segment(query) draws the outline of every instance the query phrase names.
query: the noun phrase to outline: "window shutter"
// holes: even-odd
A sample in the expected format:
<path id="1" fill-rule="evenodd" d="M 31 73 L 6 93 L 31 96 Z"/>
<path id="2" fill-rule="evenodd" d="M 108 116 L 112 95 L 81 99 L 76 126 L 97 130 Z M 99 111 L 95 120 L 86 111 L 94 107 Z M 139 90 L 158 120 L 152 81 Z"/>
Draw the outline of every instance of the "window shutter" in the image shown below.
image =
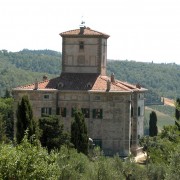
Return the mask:
<path id="1" fill-rule="evenodd" d="M 93 118 L 95 118 L 96 114 L 96 109 L 93 109 Z"/>
<path id="2" fill-rule="evenodd" d="M 44 108 L 41 108 L 41 115 L 44 114 Z"/>
<path id="3" fill-rule="evenodd" d="M 103 116 L 103 111 L 104 110 L 100 109 L 100 117 L 102 120 Z"/>
<path id="4" fill-rule="evenodd" d="M 66 117 L 66 108 L 64 108 L 64 117 Z"/>
<path id="5" fill-rule="evenodd" d="M 60 108 L 58 106 L 56 110 L 56 115 L 60 115 Z"/>
<path id="6" fill-rule="evenodd" d="M 52 111 L 50 107 L 49 109 L 49 115 L 51 115 L 51 111 Z"/>

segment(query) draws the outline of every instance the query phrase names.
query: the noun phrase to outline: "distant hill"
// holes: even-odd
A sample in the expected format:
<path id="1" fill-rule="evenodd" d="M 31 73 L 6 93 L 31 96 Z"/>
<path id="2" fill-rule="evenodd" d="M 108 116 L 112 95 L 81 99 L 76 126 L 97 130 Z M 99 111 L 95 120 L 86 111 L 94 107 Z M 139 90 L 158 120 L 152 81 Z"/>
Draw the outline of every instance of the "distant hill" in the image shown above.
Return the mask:
<path id="1" fill-rule="evenodd" d="M 132 61 L 119 61 L 109 60 L 107 65 L 108 73 L 114 72 L 116 77 L 121 80 L 123 80 L 132 83 L 140 83 L 141 85 L 149 90 L 147 94 L 146 95 L 146 103 L 150 104 L 154 104 L 155 103 L 159 104 L 161 100 L 161 97 L 167 97 L 173 99 L 177 98 L 175 97 L 180 97 L 180 65 L 174 64 L 163 64 L 147 63 Z"/>
<path id="2" fill-rule="evenodd" d="M 175 110 L 176 109 L 170 106 L 161 106 L 157 105 L 159 106 L 147 106 L 146 105 L 145 110 L 144 127 L 145 135 L 148 135 L 149 131 L 149 123 L 150 113 L 153 111 L 155 111 L 157 116 L 157 120 L 158 132 L 162 132 L 160 131 L 162 130 L 164 126 L 170 125 L 174 125 L 175 123 L 174 114 Z"/>
<path id="3" fill-rule="evenodd" d="M 180 97 L 180 85 L 179 81 L 180 77 L 180 65 L 172 64 L 163 64 L 145 63 L 132 61 L 122 60 L 108 60 L 107 65 L 107 74 L 115 73 L 115 78 L 120 80 L 129 82 L 134 84 L 139 83 L 150 91 L 146 95 L 146 102 L 150 104 L 159 103 L 161 99 L 160 96 L 171 98 Z M 50 78 L 54 77 L 59 75 L 61 71 L 61 53 L 56 51 L 48 50 L 31 50 L 25 49 L 18 52 L 9 52 L 5 50 L 0 50 L 0 96 L 3 96 L 6 88 L 10 89 L 10 88 L 25 84 L 31 83 L 35 81 L 35 79 L 41 80 L 43 75 L 46 74 Z"/>
<path id="4" fill-rule="evenodd" d="M 18 52 L 13 53 L 11 52 L 7 52 L 6 50 L 2 50 L 1 52 L 0 50 L 0 97 L 3 96 L 6 89 L 11 90 L 12 87 L 16 87 L 22 85 L 28 84 L 30 83 L 34 83 L 36 79 L 41 80 L 42 80 L 43 75 L 45 75 L 45 74 L 50 78 L 57 76 L 60 72 L 60 53 L 48 50 L 36 51 L 25 50 Z"/>

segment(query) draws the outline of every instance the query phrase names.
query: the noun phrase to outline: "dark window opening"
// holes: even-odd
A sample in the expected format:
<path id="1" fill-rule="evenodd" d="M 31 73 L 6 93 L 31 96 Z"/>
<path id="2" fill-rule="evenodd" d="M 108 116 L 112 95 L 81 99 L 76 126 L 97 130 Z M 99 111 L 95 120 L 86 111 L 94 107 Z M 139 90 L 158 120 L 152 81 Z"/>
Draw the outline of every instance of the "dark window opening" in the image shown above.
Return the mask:
<path id="1" fill-rule="evenodd" d="M 41 109 L 41 115 L 46 114 L 47 115 L 51 115 L 52 113 L 52 108 L 48 107 L 44 107 L 42 108 Z"/>
<path id="2" fill-rule="evenodd" d="M 58 107 L 57 110 L 57 115 L 61 115 L 62 117 L 66 117 L 66 108 L 64 107 Z"/>
<path id="3" fill-rule="evenodd" d="M 84 50 L 84 43 L 85 42 L 81 41 L 79 43 L 79 48 L 80 50 Z"/>
<path id="4" fill-rule="evenodd" d="M 139 117 L 141 112 L 140 107 L 138 107 L 138 115 Z"/>
<path id="5" fill-rule="evenodd" d="M 103 110 L 101 109 L 93 109 L 93 118 L 96 119 L 102 119 L 103 117 Z"/>
<path id="6" fill-rule="evenodd" d="M 49 95 L 47 94 L 45 94 L 44 97 L 44 99 L 49 99 Z"/>
<path id="7" fill-rule="evenodd" d="M 81 108 L 81 110 L 85 118 L 89 118 L 90 116 L 90 110 L 87 108 Z"/>

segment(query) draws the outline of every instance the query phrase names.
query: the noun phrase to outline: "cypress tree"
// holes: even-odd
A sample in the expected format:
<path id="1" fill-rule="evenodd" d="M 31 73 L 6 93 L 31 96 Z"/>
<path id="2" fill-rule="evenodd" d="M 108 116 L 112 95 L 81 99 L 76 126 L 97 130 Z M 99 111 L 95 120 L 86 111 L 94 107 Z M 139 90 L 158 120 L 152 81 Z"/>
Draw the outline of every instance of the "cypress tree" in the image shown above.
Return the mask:
<path id="1" fill-rule="evenodd" d="M 75 148 L 76 148 L 78 152 L 82 152 L 83 153 L 86 155 L 88 154 L 88 142 L 87 127 L 86 127 L 84 115 L 79 111 L 75 111 L 74 116 L 74 120 L 71 125 L 71 143 L 73 143 Z"/>
<path id="2" fill-rule="evenodd" d="M 180 120 L 180 99 L 179 97 L 176 101 L 176 103 L 175 116 L 176 120 Z"/>
<path id="3" fill-rule="evenodd" d="M 21 101 L 22 102 L 18 103 L 17 111 L 16 116 L 17 114 L 16 131 L 16 135 L 17 143 L 20 143 L 24 136 L 25 131 L 28 130 L 28 137 L 31 137 L 34 133 L 35 135 L 36 125 L 36 124 L 33 117 L 33 113 L 32 108 L 31 106 L 27 95 L 23 96 Z"/>
<path id="4" fill-rule="evenodd" d="M 180 98 L 177 98 L 175 106 L 175 116 L 176 120 L 175 118 L 175 124 L 178 128 L 180 131 Z"/>
<path id="5" fill-rule="evenodd" d="M 7 141 L 6 133 L 6 129 L 5 122 L 3 118 L 3 115 L 0 114 L 0 142 L 5 141 Z"/>
<path id="6" fill-rule="evenodd" d="M 149 136 L 154 137 L 152 136 L 157 136 L 158 132 L 157 123 L 157 117 L 155 112 L 153 110 L 150 115 L 149 126 Z"/>

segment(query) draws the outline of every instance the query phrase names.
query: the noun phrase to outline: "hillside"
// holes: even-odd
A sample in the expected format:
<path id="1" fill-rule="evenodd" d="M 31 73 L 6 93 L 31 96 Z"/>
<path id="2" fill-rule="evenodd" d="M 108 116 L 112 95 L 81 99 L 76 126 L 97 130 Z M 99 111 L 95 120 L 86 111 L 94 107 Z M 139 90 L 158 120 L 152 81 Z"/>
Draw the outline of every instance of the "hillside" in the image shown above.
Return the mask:
<path id="1" fill-rule="evenodd" d="M 107 74 L 115 73 L 115 77 L 120 80 L 129 82 L 134 84 L 139 83 L 150 91 L 146 94 L 146 103 L 150 104 L 155 103 L 159 104 L 162 96 L 171 98 L 180 97 L 180 85 L 179 81 L 180 77 L 180 65 L 172 64 L 163 64 L 147 63 L 131 61 L 123 60 L 108 60 L 107 67 Z M 20 85 L 34 82 L 36 78 L 41 79 L 45 73 L 49 78 L 59 75 L 61 70 L 61 53 L 56 51 L 48 50 L 29 50 L 25 49 L 18 52 L 8 52 L 5 50 L 0 51 L 0 76 L 1 74 L 0 83 L 0 96 L 3 95 L 6 88 L 11 88 Z"/>
<path id="2" fill-rule="evenodd" d="M 151 100 L 154 103 L 159 103 L 161 99 L 159 98 L 162 97 L 167 97 L 173 99 L 177 97 L 180 97 L 180 85 L 179 81 L 180 77 L 180 65 L 174 64 L 163 64 L 147 63 L 131 61 L 117 61 L 109 60 L 107 66 L 108 72 L 114 72 L 117 78 L 132 83 L 139 83 L 144 87 L 146 87 L 149 91 L 146 96 L 147 100 L 148 99 L 147 103 L 151 104 Z"/>
<path id="3" fill-rule="evenodd" d="M 161 131 L 163 127 L 163 126 L 170 125 L 174 125 L 175 123 L 174 115 L 175 109 L 173 107 L 167 106 L 161 106 L 157 105 L 159 106 L 146 106 L 145 108 L 145 112 L 144 125 L 145 135 L 147 135 L 149 131 L 149 121 L 150 113 L 153 111 L 155 111 L 157 116 L 157 120 L 158 132 L 162 132 Z"/>
<path id="4" fill-rule="evenodd" d="M 35 55 L 34 56 L 32 52 L 31 55 L 20 53 L 22 52 L 14 53 L 9 53 L 0 51 L 0 97 L 3 96 L 6 89 L 10 90 L 12 87 L 16 87 L 21 85 L 30 83 L 34 83 L 36 79 L 41 80 L 44 74 L 45 74 L 50 78 L 57 76 L 50 72 L 54 71 L 53 70 L 53 66 L 55 66 L 55 68 L 58 62 L 57 60 L 51 60 L 55 58 L 56 57 L 50 58 L 52 59 L 47 61 L 45 57 L 42 61 L 43 62 L 39 62 L 40 60 L 43 56 L 44 55 Z M 38 56 L 42 57 L 38 59 Z M 54 72 L 58 73 L 57 71 Z"/>

